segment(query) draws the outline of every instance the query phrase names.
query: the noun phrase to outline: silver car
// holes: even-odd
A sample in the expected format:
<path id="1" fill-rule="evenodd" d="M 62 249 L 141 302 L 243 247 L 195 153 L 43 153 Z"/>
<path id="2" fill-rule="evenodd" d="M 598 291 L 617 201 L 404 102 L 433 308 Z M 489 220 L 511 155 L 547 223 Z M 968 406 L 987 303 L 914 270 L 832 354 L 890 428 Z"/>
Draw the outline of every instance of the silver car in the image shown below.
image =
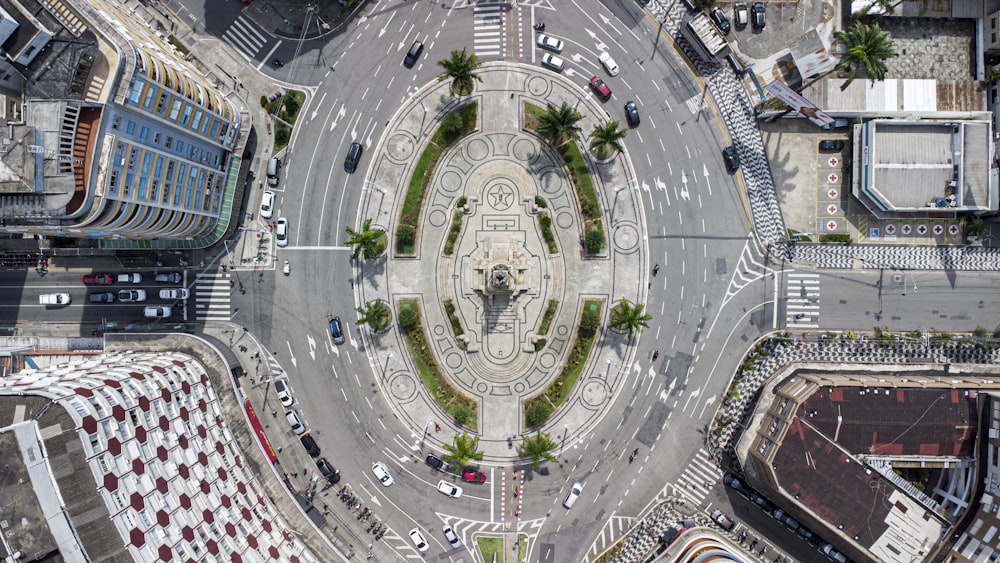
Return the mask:
<path id="1" fill-rule="evenodd" d="M 288 246 L 288 222 L 286 218 L 280 218 L 277 221 L 276 233 L 275 235 L 277 247 L 284 247 Z"/>
<path id="2" fill-rule="evenodd" d="M 563 42 L 546 34 L 539 34 L 536 40 L 536 44 L 540 47 L 560 54 L 563 49 Z"/>
<path id="3" fill-rule="evenodd" d="M 286 419 L 295 434 L 300 435 L 304 433 L 306 429 L 295 409 L 290 409 L 286 411 Z"/>

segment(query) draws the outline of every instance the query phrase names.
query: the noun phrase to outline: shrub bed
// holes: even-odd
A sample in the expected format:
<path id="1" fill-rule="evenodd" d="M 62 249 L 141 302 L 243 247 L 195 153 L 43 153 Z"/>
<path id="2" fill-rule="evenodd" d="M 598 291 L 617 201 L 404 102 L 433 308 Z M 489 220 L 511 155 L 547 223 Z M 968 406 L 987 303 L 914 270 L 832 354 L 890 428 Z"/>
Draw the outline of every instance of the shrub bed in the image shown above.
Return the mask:
<path id="1" fill-rule="evenodd" d="M 449 146 L 468 133 L 474 130 L 477 120 L 477 105 L 474 101 L 453 111 L 461 117 L 462 127 L 453 130 L 449 128 L 438 127 L 418 161 L 408 187 L 398 222 L 396 253 L 401 254 L 413 254 L 415 250 L 415 242 L 407 246 L 400 243 L 402 237 L 399 229 L 407 228 L 412 229 L 415 238 L 425 195 L 438 160 Z"/>
<path id="2" fill-rule="evenodd" d="M 403 334 L 411 355 L 424 383 L 437 403 L 447 412 L 457 420 L 464 418 L 463 424 L 475 428 L 478 405 L 475 401 L 463 395 L 454 388 L 450 384 L 442 374 L 426 341 L 423 328 L 419 321 L 419 308 L 416 300 L 401 300 L 398 305 L 400 312 L 399 317 L 410 317 L 410 311 L 416 311 L 417 324 L 411 330 L 404 330 Z"/>

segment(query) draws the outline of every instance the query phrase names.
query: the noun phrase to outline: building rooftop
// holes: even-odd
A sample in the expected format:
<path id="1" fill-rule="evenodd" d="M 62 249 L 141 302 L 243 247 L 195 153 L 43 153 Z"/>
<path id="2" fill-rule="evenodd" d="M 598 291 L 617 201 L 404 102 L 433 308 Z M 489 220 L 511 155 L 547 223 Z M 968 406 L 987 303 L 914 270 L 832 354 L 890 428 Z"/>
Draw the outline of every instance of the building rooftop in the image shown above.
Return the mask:
<path id="1" fill-rule="evenodd" d="M 870 120 L 861 125 L 855 144 L 857 151 L 868 156 L 855 160 L 856 176 L 852 191 L 876 213 L 906 213 L 935 211 L 979 211 L 997 209 L 997 185 L 990 166 L 992 159 L 991 126 L 989 121 L 958 120 L 930 121 Z"/>
<path id="2" fill-rule="evenodd" d="M 854 455 L 973 456 L 974 452 L 977 418 L 977 391 L 928 389 L 841 387 L 822 387 L 802 403 L 802 413 L 809 425 L 825 436 L 835 437 L 836 444 Z"/>

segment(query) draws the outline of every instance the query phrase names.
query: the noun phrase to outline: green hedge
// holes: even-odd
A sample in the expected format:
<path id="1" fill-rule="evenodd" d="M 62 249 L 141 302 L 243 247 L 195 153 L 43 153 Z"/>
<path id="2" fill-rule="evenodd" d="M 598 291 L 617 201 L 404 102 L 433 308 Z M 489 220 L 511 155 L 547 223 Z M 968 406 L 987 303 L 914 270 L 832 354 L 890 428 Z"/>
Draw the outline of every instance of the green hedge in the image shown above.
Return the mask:
<path id="1" fill-rule="evenodd" d="M 544 335 L 548 334 L 551 324 L 558 309 L 559 300 L 551 299 L 548 302 L 547 307 L 543 315 L 542 320 L 539 326 L 538 333 L 540 335 Z"/>
<path id="2" fill-rule="evenodd" d="M 463 213 L 460 209 L 453 212 L 453 219 L 444 247 L 443 251 L 445 255 L 452 255 L 455 243 L 458 237 L 461 232 L 463 219 Z"/>
<path id="3" fill-rule="evenodd" d="M 537 220 L 547 247 L 548 254 L 558 254 L 558 247 L 551 224 L 551 219 L 546 212 L 540 211 L 537 215 Z"/>

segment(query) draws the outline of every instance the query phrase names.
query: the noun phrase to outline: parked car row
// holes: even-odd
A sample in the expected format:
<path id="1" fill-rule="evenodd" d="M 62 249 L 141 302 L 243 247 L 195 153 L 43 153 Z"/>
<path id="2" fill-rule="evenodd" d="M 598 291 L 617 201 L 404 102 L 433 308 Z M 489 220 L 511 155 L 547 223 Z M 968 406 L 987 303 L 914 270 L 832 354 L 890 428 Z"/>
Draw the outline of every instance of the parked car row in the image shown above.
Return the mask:
<path id="1" fill-rule="evenodd" d="M 285 381 L 278 379 L 273 382 L 277 394 L 282 405 L 286 407 L 286 419 L 292 431 L 299 436 L 302 445 L 306 451 L 315 461 L 318 470 L 331 485 L 340 482 L 340 471 L 333 466 L 325 457 L 321 457 L 321 450 L 302 420 L 295 408 L 289 408 L 294 402 Z"/>
<path id="2" fill-rule="evenodd" d="M 100 273 L 96 274 L 86 274 L 81 277 L 82 284 L 87 286 L 100 285 L 129 284 L 139 284 L 143 282 L 143 274 L 139 273 L 121 273 L 116 275 L 108 273 Z M 154 274 L 154 280 L 158 283 L 180 283 L 183 279 L 181 274 L 176 272 Z"/>
<path id="3" fill-rule="evenodd" d="M 749 10 L 745 2 L 737 2 L 734 6 L 733 18 L 735 22 L 737 29 L 741 30 L 745 28 L 749 20 L 752 24 L 753 30 L 758 32 L 764 29 L 766 22 L 766 5 L 762 2 L 754 2 Z M 723 36 L 729 35 L 732 28 L 730 22 L 721 8 L 716 7 L 711 10 L 709 15 Z"/>
<path id="4" fill-rule="evenodd" d="M 818 545 L 822 540 L 814 533 L 804 526 L 783 510 L 776 507 L 761 495 L 744 484 L 740 479 L 728 473 L 724 478 L 724 483 L 736 491 L 745 496 L 778 521 L 786 526 L 805 540 Z M 841 563 L 846 563 L 846 557 L 835 549 L 828 543 L 823 543 L 820 550 L 832 559 Z M 729 519 L 717 509 L 710 515 L 714 521 L 727 530 L 733 528 L 729 520 L 729 528 L 725 522 Z M 716 512 L 720 514 L 721 518 L 717 518 Z"/>

